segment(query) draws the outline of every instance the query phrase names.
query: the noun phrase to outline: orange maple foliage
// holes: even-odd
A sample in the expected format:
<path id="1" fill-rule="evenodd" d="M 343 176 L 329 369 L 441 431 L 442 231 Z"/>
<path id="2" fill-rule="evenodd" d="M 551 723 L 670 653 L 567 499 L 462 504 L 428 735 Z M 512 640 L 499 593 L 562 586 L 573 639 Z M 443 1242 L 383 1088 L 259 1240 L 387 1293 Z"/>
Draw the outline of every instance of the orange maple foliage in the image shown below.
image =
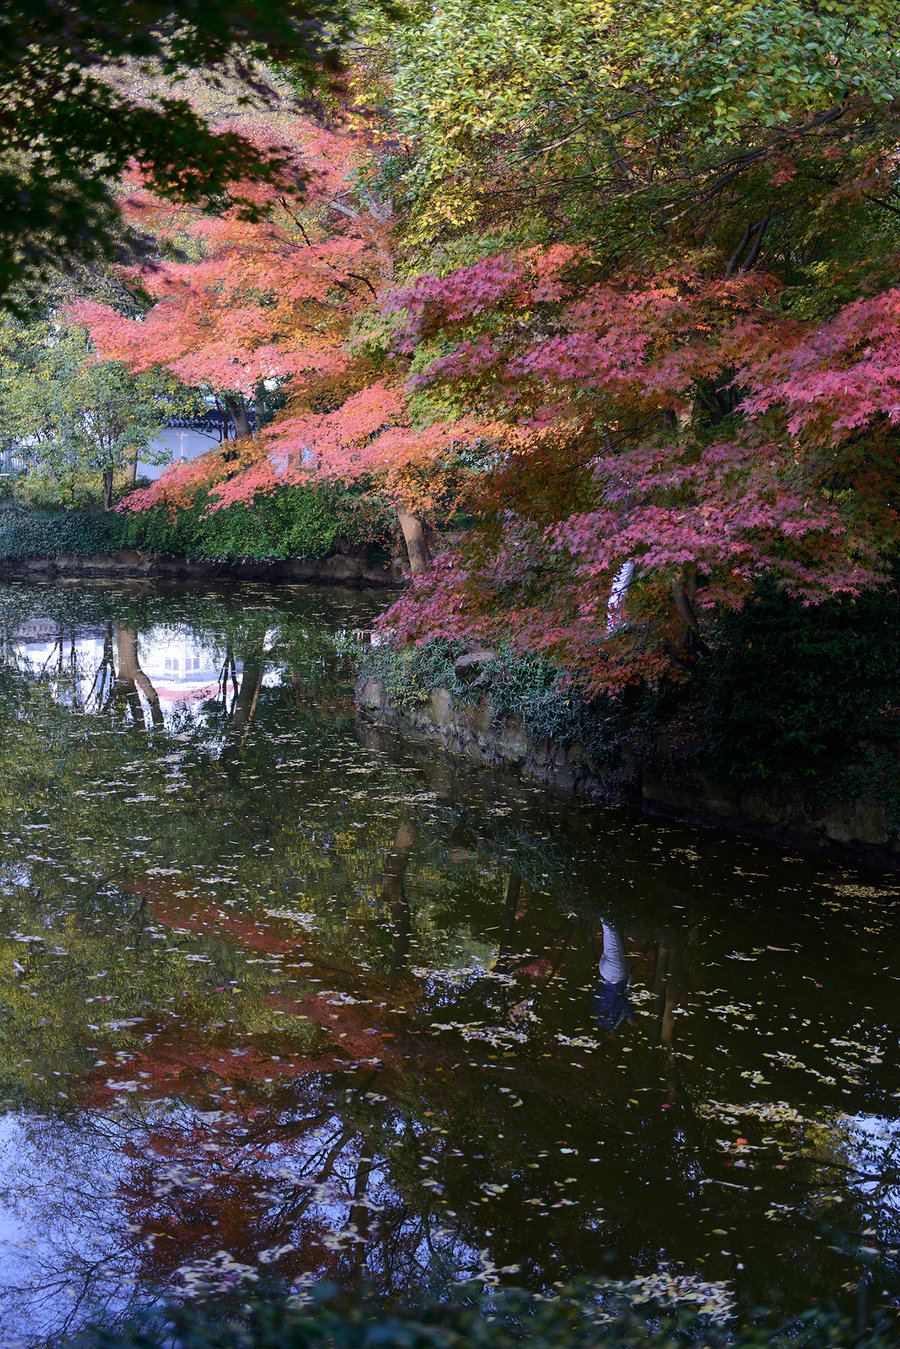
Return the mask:
<path id="1" fill-rule="evenodd" d="M 452 510 L 468 475 L 461 467 L 460 447 L 502 434 L 501 429 L 472 419 L 438 421 L 418 428 L 410 420 L 406 391 L 407 358 L 383 350 L 376 335 L 366 335 L 364 317 L 395 276 L 392 206 L 368 184 L 364 171 L 371 141 L 365 128 L 351 122 L 329 131 L 297 117 L 278 127 L 278 137 L 293 146 L 288 176 L 304 183 L 303 199 L 271 185 L 241 185 L 241 196 L 254 192 L 261 218 L 249 221 L 245 209 L 226 205 L 217 216 L 161 201 L 148 192 L 138 176 L 121 209 L 129 225 L 156 240 L 158 257 L 151 263 L 119 269 L 123 284 L 151 301 L 142 312 L 124 313 L 108 304 L 82 300 L 72 314 L 87 325 L 100 353 L 137 371 L 163 366 L 188 384 L 213 392 L 239 413 L 262 383 L 270 390 L 285 386 L 288 406 L 270 427 L 168 470 L 154 485 L 127 498 L 126 509 L 186 505 L 201 487 L 210 489 L 210 510 L 252 500 L 257 494 L 318 478 L 372 484 L 396 506 L 401 520 L 443 507 Z M 274 138 L 272 129 L 241 122 L 239 132 L 263 145 Z"/>

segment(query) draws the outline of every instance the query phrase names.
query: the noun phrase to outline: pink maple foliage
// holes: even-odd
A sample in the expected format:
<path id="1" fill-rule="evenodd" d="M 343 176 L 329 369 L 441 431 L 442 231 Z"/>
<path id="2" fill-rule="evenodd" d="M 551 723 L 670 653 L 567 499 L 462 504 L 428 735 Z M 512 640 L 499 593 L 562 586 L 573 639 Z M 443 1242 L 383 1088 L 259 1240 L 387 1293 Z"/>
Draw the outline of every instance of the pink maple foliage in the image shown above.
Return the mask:
<path id="1" fill-rule="evenodd" d="M 434 633 L 494 640 L 506 636 L 526 649 L 553 652 L 596 689 L 639 676 L 656 677 L 667 665 L 678 617 L 672 594 L 688 595 L 696 622 L 720 607 L 740 607 L 763 574 L 807 604 L 885 584 L 900 537 L 897 424 L 900 410 L 900 289 L 842 306 L 827 320 L 797 320 L 782 309 L 780 283 L 765 274 L 713 279 L 688 261 L 648 277 L 630 273 L 596 278 L 576 249 L 537 261 L 533 252 L 495 257 L 446 277 L 429 276 L 391 294 L 385 308 L 399 316 L 397 339 L 407 347 L 439 337 L 442 353 L 416 376 L 417 387 L 455 387 L 483 414 L 518 427 L 523 435 L 514 454 L 499 459 L 484 496 L 488 526 L 395 606 L 384 619 L 398 641 L 421 640 Z M 608 618 L 616 584 L 627 566 L 632 579 L 615 625 Z M 724 408 L 711 423 L 698 414 L 712 389 Z"/>

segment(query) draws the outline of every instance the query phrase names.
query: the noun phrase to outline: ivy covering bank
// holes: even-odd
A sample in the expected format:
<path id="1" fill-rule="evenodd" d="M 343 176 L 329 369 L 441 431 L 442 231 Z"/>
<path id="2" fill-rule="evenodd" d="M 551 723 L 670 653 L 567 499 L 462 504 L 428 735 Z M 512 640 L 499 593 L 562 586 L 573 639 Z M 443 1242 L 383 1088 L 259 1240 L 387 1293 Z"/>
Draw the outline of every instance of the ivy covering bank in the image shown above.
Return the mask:
<path id="1" fill-rule="evenodd" d="M 900 738 L 900 601 L 894 591 L 871 592 L 857 600 L 834 600 L 811 609 L 765 585 L 741 611 L 723 615 L 710 633 L 709 648 L 684 676 L 652 687 L 639 683 L 594 695 L 547 656 L 520 655 L 503 641 L 475 679 L 458 676 L 453 666 L 467 648 L 463 641 L 440 638 L 396 649 L 387 642 L 360 651 L 359 669 L 379 683 L 392 704 L 404 710 L 426 702 L 435 688 L 445 688 L 460 702 L 489 698 L 493 719 L 518 718 L 531 736 L 564 745 L 580 744 L 596 765 L 616 770 L 624 755 L 648 762 L 656 753 L 658 732 L 667 722 L 696 723 L 702 744 L 696 762 L 709 772 L 748 785 L 761 783 L 873 796 L 883 801 L 900 820 L 900 780 L 896 751 Z"/>
<path id="2" fill-rule="evenodd" d="M 65 555 L 107 556 L 124 549 L 200 561 L 280 560 L 290 558 L 321 558 L 334 551 L 339 543 L 391 552 L 395 546 L 392 520 L 373 498 L 335 488 L 317 487 L 284 487 L 249 504 L 240 503 L 213 513 L 208 512 L 208 493 L 202 489 L 180 507 L 161 506 L 142 513 L 90 511 L 50 511 L 26 510 L 7 502 L 0 511 L 0 559 L 54 558 Z"/>

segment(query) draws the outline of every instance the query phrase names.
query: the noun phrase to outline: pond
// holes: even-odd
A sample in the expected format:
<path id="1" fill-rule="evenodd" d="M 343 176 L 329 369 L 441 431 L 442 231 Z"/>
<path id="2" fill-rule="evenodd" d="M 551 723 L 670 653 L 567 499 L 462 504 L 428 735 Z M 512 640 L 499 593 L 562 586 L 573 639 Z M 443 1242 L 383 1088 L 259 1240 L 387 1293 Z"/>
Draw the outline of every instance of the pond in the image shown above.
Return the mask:
<path id="1" fill-rule="evenodd" d="M 872 1303 L 898 1301 L 900 1091 L 897 1046 L 900 970 L 897 880 L 629 812 L 559 804 L 539 789 L 397 743 L 357 724 L 347 644 L 365 639 L 383 597 L 356 592 L 244 587 L 204 590 L 16 585 L 0 586 L 0 824 L 0 1344 L 51 1342 L 99 1308 L 113 1315 L 158 1296 L 250 1283 L 300 1289 L 316 1279 L 367 1283 L 392 1294 L 462 1276 L 545 1289 L 598 1272 L 642 1295 L 726 1315 L 739 1302 L 795 1308 L 867 1285 Z"/>

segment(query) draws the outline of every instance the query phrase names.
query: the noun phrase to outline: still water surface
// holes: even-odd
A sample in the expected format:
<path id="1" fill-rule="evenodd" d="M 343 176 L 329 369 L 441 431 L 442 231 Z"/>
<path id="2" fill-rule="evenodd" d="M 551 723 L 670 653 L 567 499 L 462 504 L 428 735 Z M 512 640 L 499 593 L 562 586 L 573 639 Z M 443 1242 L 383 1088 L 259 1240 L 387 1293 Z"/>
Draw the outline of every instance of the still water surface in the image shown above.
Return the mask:
<path id="1" fill-rule="evenodd" d="M 314 1278 L 367 1282 L 390 1292 L 463 1275 L 544 1288 L 598 1270 L 644 1294 L 685 1298 L 719 1316 L 739 1301 L 796 1307 L 868 1281 L 874 1303 L 899 1300 L 900 1130 L 898 885 L 893 879 L 622 812 L 559 805 L 538 790 L 405 747 L 357 725 L 344 643 L 369 626 L 380 598 L 348 592 L 238 588 L 216 591 L 0 586 L 0 1344 L 43 1344 L 103 1307 L 114 1315 L 161 1292 L 188 1292 L 253 1280 L 301 1289 Z"/>

